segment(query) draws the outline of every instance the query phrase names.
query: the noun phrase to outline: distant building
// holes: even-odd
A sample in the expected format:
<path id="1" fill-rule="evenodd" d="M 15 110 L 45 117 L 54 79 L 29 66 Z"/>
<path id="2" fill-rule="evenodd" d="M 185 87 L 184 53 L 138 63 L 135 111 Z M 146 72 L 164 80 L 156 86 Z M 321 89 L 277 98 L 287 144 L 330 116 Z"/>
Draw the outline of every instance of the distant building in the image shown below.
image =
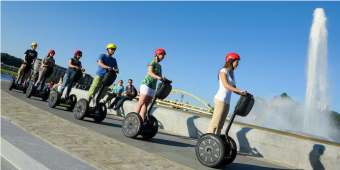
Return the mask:
<path id="1" fill-rule="evenodd" d="M 58 82 L 59 82 L 60 77 L 63 77 L 67 69 L 67 68 L 62 67 L 58 65 L 57 66 L 56 64 L 55 69 L 52 74 L 53 78 Z"/>
<path id="2" fill-rule="evenodd" d="M 66 72 L 67 68 L 57 65 L 55 65 L 55 68 L 51 76 L 53 77 L 55 81 L 59 82 L 60 77 L 63 77 Z M 86 86 L 86 90 L 87 88 L 88 90 L 91 85 L 93 80 L 93 77 L 91 75 L 84 73 L 83 77 L 81 79 L 78 83 L 83 86 L 84 85 Z M 41 64 L 42 59 L 36 59 L 36 61 L 34 67 L 34 73 L 40 72 L 39 71 Z"/>

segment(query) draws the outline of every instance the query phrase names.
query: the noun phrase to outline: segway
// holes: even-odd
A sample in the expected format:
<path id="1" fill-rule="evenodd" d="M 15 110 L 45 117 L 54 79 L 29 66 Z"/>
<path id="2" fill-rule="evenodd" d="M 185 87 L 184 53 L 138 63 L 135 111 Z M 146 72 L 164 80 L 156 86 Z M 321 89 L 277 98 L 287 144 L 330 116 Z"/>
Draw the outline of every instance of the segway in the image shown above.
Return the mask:
<path id="1" fill-rule="evenodd" d="M 19 78 L 19 80 L 17 84 L 15 81 L 16 80 L 15 77 L 12 77 L 12 79 L 9 84 L 9 88 L 8 88 L 9 90 L 16 89 L 22 91 L 23 91 L 24 95 L 26 93 L 29 83 L 30 82 L 27 82 L 23 84 L 22 83 L 24 82 L 21 82 L 22 77 L 27 73 L 27 71 L 31 69 L 31 67 L 25 63 L 23 63 L 24 65 L 23 73 L 24 72 Z M 21 83 L 23 85 L 20 85 Z M 20 84 L 19 83 L 20 80 Z"/>
<path id="2" fill-rule="evenodd" d="M 244 117 L 248 115 L 251 110 L 253 106 L 255 101 L 252 94 L 247 94 L 241 96 L 237 104 L 236 104 L 234 112 L 225 132 L 225 135 L 221 135 L 219 136 L 215 134 L 209 133 L 202 135 L 199 139 L 196 145 L 196 156 L 200 162 L 204 165 L 209 167 L 214 168 L 231 164 L 235 159 L 237 155 L 237 146 L 235 142 L 228 134 L 232 124 L 236 116 L 236 115 Z"/>
<path id="3" fill-rule="evenodd" d="M 158 123 L 157 119 L 153 116 L 151 115 L 151 111 L 153 106 L 155 103 L 156 99 L 160 99 L 162 100 L 166 98 L 170 93 L 172 89 L 171 82 L 168 80 L 166 80 L 161 83 L 159 83 L 156 94 L 155 95 L 152 102 L 151 106 L 148 108 L 145 121 L 143 122 L 142 118 L 138 113 L 132 112 L 126 115 L 126 116 L 122 123 L 122 131 L 125 136 L 131 138 L 135 138 L 139 135 L 141 135 L 143 139 L 150 139 L 154 137 L 157 134 L 158 130 Z"/>
<path id="4" fill-rule="evenodd" d="M 49 96 L 49 100 L 48 103 L 49 107 L 54 108 L 57 106 L 59 106 L 66 107 L 68 111 L 72 111 L 77 101 L 77 98 L 75 94 L 70 95 L 67 93 L 66 92 L 65 98 L 61 98 L 62 94 L 61 94 L 56 90 L 52 90 Z M 72 84 L 79 81 L 83 74 L 80 68 L 79 70 L 73 69 L 75 70 L 71 73 L 67 87 L 67 89 L 72 88 Z"/>
<path id="5" fill-rule="evenodd" d="M 46 88 L 42 87 L 42 89 L 38 89 L 35 85 L 36 81 L 33 82 L 35 83 L 31 83 L 28 87 L 27 90 L 26 97 L 29 98 L 32 96 L 39 97 L 41 97 L 43 101 L 46 101 L 48 99 L 50 92 L 50 88 Z M 47 69 L 42 76 L 43 76 L 43 80 L 41 81 L 44 81 L 49 77 L 51 76 L 53 72 L 53 68 L 52 67 L 48 67 L 45 69 Z M 44 82 L 39 82 L 42 83 Z"/>
<path id="6" fill-rule="evenodd" d="M 77 119 L 82 120 L 86 117 L 88 117 L 93 118 L 95 122 L 102 122 L 106 117 L 107 113 L 107 109 L 105 104 L 99 101 L 100 97 L 102 93 L 106 93 L 107 92 L 103 91 L 105 86 L 109 86 L 113 84 L 113 83 L 116 79 L 117 75 L 114 71 L 107 71 L 104 75 L 102 79 L 102 84 L 98 93 L 95 101 L 96 105 L 95 107 L 90 107 L 89 105 L 89 101 L 83 98 L 78 101 L 75 106 L 74 111 L 74 117 Z"/>

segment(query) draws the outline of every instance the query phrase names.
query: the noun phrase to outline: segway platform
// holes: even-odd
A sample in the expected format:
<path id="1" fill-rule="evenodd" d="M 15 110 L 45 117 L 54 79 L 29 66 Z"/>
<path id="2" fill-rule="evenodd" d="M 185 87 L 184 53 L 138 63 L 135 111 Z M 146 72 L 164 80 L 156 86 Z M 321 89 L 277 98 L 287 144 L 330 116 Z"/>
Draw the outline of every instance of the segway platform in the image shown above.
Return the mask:
<path id="1" fill-rule="evenodd" d="M 146 117 L 144 123 L 142 119 L 142 118 L 138 113 L 132 112 L 126 115 L 122 123 L 122 131 L 125 136 L 131 138 L 135 138 L 139 135 L 141 135 L 143 139 L 150 139 L 154 137 L 157 134 L 158 130 L 158 123 L 157 119 L 153 116 L 151 115 L 151 111 L 153 106 L 155 103 L 156 99 L 165 99 L 170 93 L 172 89 L 172 87 L 169 80 L 166 80 L 161 83 L 159 83 L 157 91 L 151 105 L 147 111 Z"/>
<path id="2" fill-rule="evenodd" d="M 209 133 L 202 135 L 199 139 L 196 145 L 196 157 L 203 165 L 214 168 L 222 166 L 231 164 L 235 159 L 237 155 L 237 147 L 236 143 L 228 134 L 232 124 L 236 116 L 236 115 L 244 117 L 248 115 L 251 110 L 253 106 L 255 101 L 252 95 L 248 93 L 247 95 L 241 96 L 236 106 L 232 117 L 228 124 L 227 129 L 226 127 L 225 135 L 221 135 L 219 136 L 215 134 Z"/>
<path id="3" fill-rule="evenodd" d="M 49 107 L 54 108 L 57 106 L 66 107 L 66 108 L 68 111 L 72 111 L 73 110 L 76 103 L 77 103 L 77 99 L 76 95 L 73 94 L 71 95 L 66 94 L 66 96 L 65 98 L 61 98 L 62 93 L 61 95 L 57 90 L 54 90 L 50 92 L 49 99 L 48 103 Z M 70 80 L 67 86 L 67 88 L 72 88 L 71 86 L 74 82 L 78 82 L 80 79 L 83 73 L 82 72 L 79 68 L 79 70 L 74 69 L 76 70 L 70 75 Z"/>
<path id="4" fill-rule="evenodd" d="M 74 117 L 77 119 L 82 120 L 86 117 L 93 118 L 95 122 L 101 122 L 106 118 L 107 112 L 107 108 L 105 104 L 101 102 L 99 102 L 99 99 L 102 93 L 106 93 L 103 91 L 105 86 L 109 86 L 113 84 L 116 79 L 117 75 L 114 71 L 109 71 L 104 74 L 102 81 L 102 84 L 96 98 L 96 106 L 94 107 L 90 107 L 89 105 L 89 101 L 83 98 L 78 101 L 75 106 L 74 111 Z"/>
<path id="5" fill-rule="evenodd" d="M 30 72 L 31 66 L 30 68 L 28 64 L 27 66 L 25 62 L 24 65 L 25 63 L 24 70 L 23 69 L 24 73 L 23 75 L 19 77 L 19 81 L 20 81 L 22 85 L 19 85 L 21 84 L 15 82 L 15 81 L 16 80 L 14 76 L 13 79 L 10 81 L 8 89 L 10 90 L 14 89 L 18 90 L 23 91 L 24 95 L 25 94 L 29 85 L 29 82 L 25 83 L 27 84 L 22 83 L 20 79 L 23 78 L 21 77 L 25 75 L 25 72 L 26 74 L 29 70 Z"/>
<path id="6" fill-rule="evenodd" d="M 35 83 L 36 82 L 32 83 L 28 86 L 27 90 L 26 97 L 29 98 L 32 96 L 38 97 L 42 98 L 43 101 L 45 101 L 49 98 L 50 92 L 50 88 L 44 88 L 43 86 L 43 89 L 38 90 L 36 86 L 35 88 Z M 49 67 L 48 66 L 47 70 L 46 70 L 44 75 L 41 75 L 45 77 L 44 80 L 52 75 L 53 71 L 53 68 Z"/>

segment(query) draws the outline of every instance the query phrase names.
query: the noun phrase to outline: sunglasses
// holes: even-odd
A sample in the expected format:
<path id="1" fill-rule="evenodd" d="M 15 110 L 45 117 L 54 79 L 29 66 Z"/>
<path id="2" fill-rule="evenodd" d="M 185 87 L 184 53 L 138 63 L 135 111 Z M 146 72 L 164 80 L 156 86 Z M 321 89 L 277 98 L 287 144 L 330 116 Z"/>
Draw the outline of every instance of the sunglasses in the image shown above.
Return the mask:
<path id="1" fill-rule="evenodd" d="M 115 51 L 117 49 L 115 48 L 108 48 Z"/>

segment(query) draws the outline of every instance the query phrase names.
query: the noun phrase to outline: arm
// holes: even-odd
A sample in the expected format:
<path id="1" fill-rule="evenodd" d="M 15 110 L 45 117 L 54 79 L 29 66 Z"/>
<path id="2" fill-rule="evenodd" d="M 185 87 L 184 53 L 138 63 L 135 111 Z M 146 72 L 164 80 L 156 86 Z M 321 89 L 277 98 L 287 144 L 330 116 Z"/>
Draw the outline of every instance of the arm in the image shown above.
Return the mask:
<path id="1" fill-rule="evenodd" d="M 238 92 L 236 92 L 234 91 L 235 94 L 242 95 L 242 93 Z M 232 86 L 235 88 L 236 88 L 236 85 Z"/>
<path id="2" fill-rule="evenodd" d="M 46 64 L 46 60 L 48 59 L 44 58 L 41 64 L 43 67 L 49 66 Z"/>
<path id="3" fill-rule="evenodd" d="M 86 70 L 83 68 L 81 62 L 80 65 L 80 67 L 83 72 Z"/>
<path id="4" fill-rule="evenodd" d="M 24 63 L 26 63 L 26 58 L 27 54 L 25 52 L 24 57 Z"/>
<path id="5" fill-rule="evenodd" d="M 157 75 L 153 73 L 153 65 L 149 65 L 148 70 L 148 74 L 152 77 L 158 79 L 162 79 L 162 77 L 161 76 L 157 76 Z"/>
<path id="6" fill-rule="evenodd" d="M 227 80 L 227 76 L 225 72 L 220 72 L 220 76 L 222 80 L 222 82 L 225 88 L 232 91 L 236 93 L 238 93 L 241 91 L 236 88 L 230 85 Z"/>
<path id="7" fill-rule="evenodd" d="M 73 68 L 77 68 L 77 66 L 73 65 L 72 64 L 72 59 L 70 59 L 68 65 L 69 67 Z"/>
<path id="8" fill-rule="evenodd" d="M 27 53 L 28 55 L 28 50 L 26 50 L 26 52 L 24 54 L 24 63 L 26 63 Z"/>

